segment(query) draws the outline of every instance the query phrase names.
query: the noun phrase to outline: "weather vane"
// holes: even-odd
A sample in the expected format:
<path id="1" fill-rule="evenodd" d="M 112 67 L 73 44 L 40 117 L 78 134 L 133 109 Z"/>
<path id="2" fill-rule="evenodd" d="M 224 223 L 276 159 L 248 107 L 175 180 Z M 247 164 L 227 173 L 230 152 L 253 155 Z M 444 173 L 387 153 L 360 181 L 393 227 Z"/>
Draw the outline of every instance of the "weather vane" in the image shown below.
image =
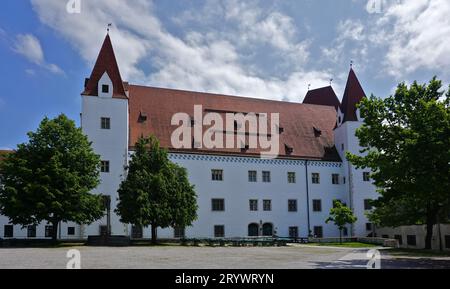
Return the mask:
<path id="1" fill-rule="evenodd" d="M 311 84 L 308 84 L 308 92 L 310 90 Z"/>
<path id="2" fill-rule="evenodd" d="M 350 62 L 350 67 L 352 68 L 353 67 L 353 63 L 354 63 L 352 59 Z"/>
<path id="3" fill-rule="evenodd" d="M 109 34 L 110 29 L 112 25 L 112 23 L 109 23 L 107 27 L 107 33 Z"/>
<path id="4" fill-rule="evenodd" d="M 333 79 L 334 78 L 330 78 L 330 87 L 332 85 Z"/>

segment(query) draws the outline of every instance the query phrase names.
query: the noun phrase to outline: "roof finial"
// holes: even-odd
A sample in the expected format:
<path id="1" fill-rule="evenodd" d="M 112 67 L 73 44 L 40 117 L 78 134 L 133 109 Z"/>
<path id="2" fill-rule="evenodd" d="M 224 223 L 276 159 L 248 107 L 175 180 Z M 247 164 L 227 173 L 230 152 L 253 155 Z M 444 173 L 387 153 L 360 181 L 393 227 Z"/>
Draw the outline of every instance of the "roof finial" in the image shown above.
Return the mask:
<path id="1" fill-rule="evenodd" d="M 311 84 L 308 84 L 308 92 L 310 90 Z"/>
<path id="2" fill-rule="evenodd" d="M 110 28 L 112 27 L 112 23 L 109 23 L 107 26 L 107 32 L 109 35 Z"/>
<path id="3" fill-rule="evenodd" d="M 353 66 L 353 62 L 354 63 L 352 59 L 350 62 L 350 68 L 354 67 Z"/>
<path id="4" fill-rule="evenodd" d="M 332 86 L 333 78 L 330 78 L 330 86 Z"/>

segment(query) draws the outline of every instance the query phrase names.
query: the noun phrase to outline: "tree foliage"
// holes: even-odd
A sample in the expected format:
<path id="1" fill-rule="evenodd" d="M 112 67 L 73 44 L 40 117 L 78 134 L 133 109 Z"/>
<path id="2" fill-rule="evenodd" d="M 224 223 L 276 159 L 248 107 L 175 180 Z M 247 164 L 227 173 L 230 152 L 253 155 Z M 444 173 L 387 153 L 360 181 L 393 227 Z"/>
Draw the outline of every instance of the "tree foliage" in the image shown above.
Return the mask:
<path id="1" fill-rule="evenodd" d="M 333 222 L 338 228 L 340 232 L 340 242 L 342 242 L 342 232 L 346 226 L 346 225 L 350 224 L 354 224 L 357 220 L 357 219 L 354 215 L 351 209 L 349 208 L 340 201 L 338 200 L 334 200 L 333 203 L 333 208 L 330 209 L 330 217 L 326 219 L 326 223 Z"/>
<path id="2" fill-rule="evenodd" d="M 131 158 L 127 172 L 126 179 L 122 182 L 118 191 L 119 195 L 119 200 L 116 211 L 121 218 L 122 222 L 144 227 L 152 226 L 152 241 L 156 242 L 156 230 L 158 227 L 165 228 L 170 226 L 175 227 L 185 227 L 191 225 L 193 221 L 197 218 L 197 208 L 196 195 L 193 187 L 189 182 L 186 170 L 170 161 L 166 150 L 160 147 L 158 140 L 153 135 L 148 138 L 140 138 L 135 146 L 135 151 Z"/>
<path id="3" fill-rule="evenodd" d="M 380 99 L 373 96 L 362 101 L 360 105 L 361 116 L 364 120 L 363 126 L 357 130 L 356 134 L 363 149 L 360 155 L 347 154 L 348 159 L 358 167 L 371 168 L 372 172 L 371 177 L 378 188 L 381 197 L 374 202 L 375 209 L 369 216 L 371 220 L 379 225 L 393 227 L 402 225 L 427 224 L 426 248 L 431 248 L 431 241 L 433 225 L 439 221 L 443 222 L 448 219 L 450 191 L 450 89 L 445 95 L 440 81 L 435 77 L 427 84 L 420 85 L 416 81 L 409 87 L 403 83 L 399 84 L 394 95 L 384 99 Z"/>
<path id="4" fill-rule="evenodd" d="M 29 225 L 36 225 L 43 221 L 47 221 L 53 225 L 53 239 L 56 240 L 58 223 L 63 222 L 90 223 L 100 218 L 103 214 L 100 196 L 88 193 L 99 184 L 99 156 L 94 153 L 87 138 L 76 125 L 63 114 L 54 119 L 44 118 L 37 131 L 28 133 L 29 141 L 19 145 L 16 151 L 8 155 L 0 165 L 0 213 L 10 218 L 12 224 Z"/>

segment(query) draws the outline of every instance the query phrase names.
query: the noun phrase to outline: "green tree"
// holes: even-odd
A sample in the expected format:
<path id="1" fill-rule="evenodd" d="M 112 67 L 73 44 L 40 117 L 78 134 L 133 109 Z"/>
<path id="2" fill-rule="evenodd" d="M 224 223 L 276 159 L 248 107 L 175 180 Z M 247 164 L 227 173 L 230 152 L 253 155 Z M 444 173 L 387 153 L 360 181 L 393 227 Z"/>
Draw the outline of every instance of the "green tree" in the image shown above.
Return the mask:
<path id="1" fill-rule="evenodd" d="M 342 243 L 342 232 L 347 224 L 354 224 L 357 220 L 352 211 L 352 210 L 343 204 L 338 200 L 334 200 L 333 203 L 333 208 L 330 209 L 330 217 L 326 219 L 326 223 L 333 222 L 338 227 L 340 235 L 340 243 Z"/>
<path id="2" fill-rule="evenodd" d="M 185 227 L 191 225 L 193 221 L 197 218 L 197 208 L 196 195 L 193 186 L 189 183 L 186 170 L 173 163 L 169 160 L 167 151 L 159 146 L 159 142 L 153 135 L 148 138 L 140 138 L 135 146 L 135 152 L 132 156 L 128 167 L 126 179 L 122 182 L 118 191 L 119 196 L 119 200 L 116 211 L 123 223 L 129 223 L 136 226 L 146 227 L 151 226 L 152 236 L 152 242 L 156 244 L 158 227 L 165 228 L 172 226 Z"/>
<path id="3" fill-rule="evenodd" d="M 431 250 L 431 243 L 433 232 L 433 226 L 438 222 L 447 220 L 449 211 L 450 185 L 450 89 L 445 96 L 441 88 L 441 82 L 434 77 L 428 84 L 419 85 L 416 81 L 409 87 L 403 83 L 399 84 L 394 95 L 384 99 L 377 98 L 373 95 L 360 103 L 360 111 L 365 124 L 355 132 L 362 148 L 361 155 L 346 154 L 349 161 L 360 168 L 371 168 L 372 172 L 371 176 L 381 196 L 374 203 L 375 209 L 369 215 L 370 220 L 376 224 L 382 226 L 395 227 L 403 225 L 425 224 L 427 233 L 425 240 L 426 248 Z"/>
<path id="4" fill-rule="evenodd" d="M 18 145 L 17 151 L 8 155 L 0 165 L 0 213 L 10 218 L 12 223 L 24 226 L 31 225 L 36 225 L 45 220 L 53 225 L 52 238 L 56 243 L 58 224 L 62 222 L 90 223 L 100 218 L 103 214 L 100 196 L 88 193 L 99 184 L 99 156 L 94 153 L 87 138 L 82 132 L 80 128 L 76 128 L 75 123 L 63 114 L 54 119 L 44 118 L 36 132 L 28 132 L 29 142 Z"/>

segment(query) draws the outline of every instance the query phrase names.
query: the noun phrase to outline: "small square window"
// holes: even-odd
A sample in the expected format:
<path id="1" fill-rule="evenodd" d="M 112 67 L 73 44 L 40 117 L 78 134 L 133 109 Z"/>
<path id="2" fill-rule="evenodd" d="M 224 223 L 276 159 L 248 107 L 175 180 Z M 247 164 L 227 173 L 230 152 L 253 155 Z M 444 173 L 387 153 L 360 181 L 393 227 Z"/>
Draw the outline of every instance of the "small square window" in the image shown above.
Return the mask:
<path id="1" fill-rule="evenodd" d="M 225 230 L 224 225 L 215 225 L 214 228 L 214 237 L 218 238 L 222 238 L 225 237 Z"/>
<path id="2" fill-rule="evenodd" d="M 291 226 L 293 227 L 289 227 L 289 237 L 292 238 L 298 238 L 298 227 L 296 226 Z"/>
<path id="3" fill-rule="evenodd" d="M 320 212 L 322 211 L 321 200 L 317 199 L 315 200 L 313 200 L 313 212 Z"/>
<path id="4" fill-rule="evenodd" d="M 296 183 L 296 176 L 295 172 L 288 172 L 288 183 Z"/>
<path id="5" fill-rule="evenodd" d="M 368 199 L 365 199 L 364 202 L 364 210 L 369 211 L 367 210 L 372 210 L 372 203 L 371 205 L 372 200 Z"/>
<path id="6" fill-rule="evenodd" d="M 251 182 L 257 182 L 257 171 L 248 171 L 248 181 Z"/>
<path id="7" fill-rule="evenodd" d="M 410 246 L 416 246 L 416 236 L 414 235 L 407 235 L 407 245 Z"/>
<path id="8" fill-rule="evenodd" d="M 101 129 L 105 129 L 109 130 L 111 127 L 110 122 L 110 118 L 106 117 L 102 117 L 101 120 Z"/>
<path id="9" fill-rule="evenodd" d="M 263 182 L 267 183 L 271 182 L 271 176 L 270 171 L 264 171 L 262 172 Z"/>
<path id="10" fill-rule="evenodd" d="M 320 174 L 318 173 L 312 173 L 312 183 L 315 184 L 319 184 L 320 182 Z"/>
<path id="11" fill-rule="evenodd" d="M 370 173 L 368 172 L 363 172 L 363 181 L 365 182 L 369 182 L 370 180 Z"/>
<path id="12" fill-rule="evenodd" d="M 366 231 L 372 231 L 372 223 L 366 223 Z"/>
<path id="13" fill-rule="evenodd" d="M 109 93 L 109 85 L 102 85 L 102 93 Z"/>
<path id="14" fill-rule="evenodd" d="M 110 171 L 110 162 L 108 161 L 101 161 L 101 172 L 104 173 L 109 173 Z"/>
<path id="15" fill-rule="evenodd" d="M 48 238 L 48 237 L 52 237 L 53 231 L 53 226 L 49 225 L 48 225 L 46 226 L 45 227 L 45 237 Z"/>
<path id="16" fill-rule="evenodd" d="M 332 174 L 332 184 L 337 185 L 339 184 L 339 174 Z"/>
<path id="17" fill-rule="evenodd" d="M 211 170 L 212 180 L 215 181 L 223 181 L 223 170 Z"/>
<path id="18" fill-rule="evenodd" d="M 212 199 L 212 211 L 225 211 L 224 199 Z"/>
<path id="19" fill-rule="evenodd" d="M 27 237 L 30 238 L 35 238 L 36 236 L 36 225 L 29 225 L 27 228 Z"/>
<path id="20" fill-rule="evenodd" d="M 249 203 L 250 211 L 258 211 L 258 200 L 249 200 Z"/>
<path id="21" fill-rule="evenodd" d="M 297 212 L 297 200 L 288 200 L 288 211 L 291 212 Z"/>
<path id="22" fill-rule="evenodd" d="M 314 226 L 314 237 L 317 238 L 323 238 L 323 230 L 322 226 Z"/>
<path id="23" fill-rule="evenodd" d="M 67 230 L 67 235 L 71 236 L 75 235 L 75 227 L 68 227 Z"/>
<path id="24" fill-rule="evenodd" d="M 183 227 L 175 227 L 174 230 L 174 238 L 178 239 L 185 238 L 185 228 Z"/>
<path id="25" fill-rule="evenodd" d="M 263 200 L 263 210 L 266 211 L 271 211 L 272 207 L 271 206 L 271 200 Z"/>

